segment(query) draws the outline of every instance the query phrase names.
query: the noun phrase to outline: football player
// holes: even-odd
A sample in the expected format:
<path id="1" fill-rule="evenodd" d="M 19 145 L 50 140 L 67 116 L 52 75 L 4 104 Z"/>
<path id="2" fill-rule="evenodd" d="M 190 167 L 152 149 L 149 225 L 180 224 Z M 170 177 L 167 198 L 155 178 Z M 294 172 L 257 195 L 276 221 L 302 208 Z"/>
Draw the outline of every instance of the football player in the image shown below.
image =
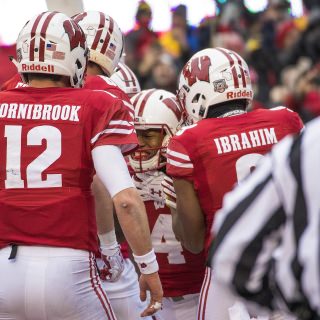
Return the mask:
<path id="1" fill-rule="evenodd" d="M 169 140 L 181 126 L 184 120 L 183 112 L 176 99 L 175 95 L 165 90 L 150 89 L 141 92 L 130 99 L 135 107 L 135 126 L 139 141 L 139 149 L 129 155 L 130 166 L 133 171 L 133 180 L 145 204 L 150 225 L 152 242 L 159 264 L 159 273 L 164 292 L 163 309 L 157 313 L 157 320 L 192 320 L 196 319 L 200 290 L 204 275 L 205 267 L 204 253 L 194 254 L 187 251 L 175 237 L 172 227 L 172 217 L 169 209 L 165 204 L 165 199 L 161 182 L 165 178 L 166 152 Z"/>
<path id="2" fill-rule="evenodd" d="M 98 276 L 93 252 L 97 249 L 97 234 L 91 185 L 94 172 L 98 175 L 111 197 L 120 223 L 131 246 L 141 271 L 141 297 L 146 299 L 146 289 L 150 290 L 151 302 L 142 315 L 153 315 L 161 306 L 162 289 L 157 271 L 158 267 L 152 247 L 145 209 L 131 180 L 122 154 L 131 149 L 137 142 L 133 126 L 127 124 L 125 134 L 119 124 L 127 108 L 121 99 L 99 90 L 75 89 L 82 86 L 89 50 L 82 30 L 74 21 L 63 14 L 55 12 L 43 12 L 26 23 L 18 36 L 16 65 L 24 83 L 29 86 L 0 92 L 0 133 L 3 138 L 1 143 L 0 200 L 0 317 L 20 319 L 90 319 L 115 318 Z"/>
<path id="3" fill-rule="evenodd" d="M 247 113 L 246 110 L 253 97 L 248 65 L 236 52 L 222 48 L 213 48 L 200 51 L 190 58 L 182 70 L 179 81 L 177 96 L 181 105 L 194 121 L 192 125 L 185 127 L 170 140 L 167 153 L 167 173 L 174 178 L 174 187 L 177 197 L 177 210 L 173 220 L 177 238 L 181 239 L 184 246 L 193 253 L 200 253 L 203 249 L 207 252 L 210 241 L 210 231 L 215 212 L 222 207 L 222 199 L 225 193 L 231 190 L 235 183 L 239 183 L 254 169 L 256 164 L 271 147 L 289 133 L 299 133 L 303 126 L 302 122 L 298 115 L 287 108 L 281 107 L 270 110 L 260 109 Z M 211 270 L 207 268 L 204 282 L 202 288 L 198 315 L 198 319 L 224 319 L 222 313 L 228 311 L 221 303 L 220 308 L 212 309 L 209 301 L 216 298 L 212 296 L 220 291 L 212 290 L 212 279 Z"/>
<path id="4" fill-rule="evenodd" d="M 102 12 L 96 11 L 87 11 L 74 16 L 73 19 L 78 23 L 85 33 L 90 52 L 85 88 L 96 90 L 104 90 L 121 99 L 123 103 L 124 111 L 127 115 L 118 120 L 118 124 L 121 131 L 127 132 L 127 126 L 132 124 L 134 113 L 127 92 L 131 93 L 138 90 L 140 91 L 140 86 L 134 74 L 124 65 L 119 63 L 123 53 L 123 35 L 116 21 L 110 16 Z M 102 284 L 107 294 L 113 309 L 118 319 L 134 320 L 139 318 L 141 313 L 146 308 L 146 302 L 141 301 L 139 295 L 139 288 L 138 277 L 134 266 L 129 257 L 128 246 L 124 240 L 120 247 L 114 231 L 113 214 L 113 207 L 111 198 L 98 177 L 94 177 L 94 182 L 92 186 L 93 192 L 95 196 L 98 233 L 100 243 L 101 259 L 97 258 L 97 263 L 100 270 L 100 275 L 102 279 Z M 120 82 L 123 80 L 134 80 L 132 81 Z M 117 80 L 116 84 L 112 79 Z M 126 153 L 132 151 L 128 149 Z"/>

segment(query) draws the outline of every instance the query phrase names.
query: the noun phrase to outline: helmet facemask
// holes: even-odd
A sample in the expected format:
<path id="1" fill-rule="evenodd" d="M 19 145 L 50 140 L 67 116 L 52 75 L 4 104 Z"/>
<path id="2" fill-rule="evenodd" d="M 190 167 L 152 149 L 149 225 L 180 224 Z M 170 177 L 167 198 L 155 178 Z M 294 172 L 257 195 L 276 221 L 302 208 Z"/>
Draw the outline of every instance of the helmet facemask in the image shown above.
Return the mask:
<path id="1" fill-rule="evenodd" d="M 147 134 L 148 131 L 155 132 L 159 133 L 159 140 L 156 146 L 149 147 L 147 146 L 141 146 L 133 153 L 129 157 L 130 164 L 136 173 L 140 173 L 149 171 L 158 170 L 166 166 L 166 152 L 169 140 L 173 135 L 172 131 L 170 129 L 167 125 L 159 124 L 155 124 L 141 125 L 138 121 L 135 124 L 139 140 L 149 139 L 147 138 L 139 138 L 140 133 L 144 132 Z"/>
<path id="2" fill-rule="evenodd" d="M 143 145 L 144 141 L 140 138 L 141 146 L 136 153 L 129 158 L 132 168 L 137 172 L 143 172 L 163 168 L 166 164 L 166 150 L 169 140 L 180 128 L 184 120 L 183 116 L 184 114 L 174 94 L 165 90 L 157 89 L 150 89 L 148 90 L 144 90 L 132 97 L 131 100 L 135 110 L 135 128 L 138 132 L 147 133 L 147 130 L 158 132 L 158 136 L 161 136 L 161 140 L 155 145 Z M 147 154 L 145 153 L 149 153 L 150 157 L 146 158 Z M 147 143 L 152 143 L 146 138 Z"/>

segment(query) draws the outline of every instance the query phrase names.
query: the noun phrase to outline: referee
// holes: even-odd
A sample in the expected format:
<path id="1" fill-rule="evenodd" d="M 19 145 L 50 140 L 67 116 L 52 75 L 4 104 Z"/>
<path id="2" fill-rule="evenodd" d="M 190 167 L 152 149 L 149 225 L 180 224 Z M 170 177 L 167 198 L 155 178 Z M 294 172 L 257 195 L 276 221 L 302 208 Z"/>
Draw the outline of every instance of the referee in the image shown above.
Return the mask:
<path id="1" fill-rule="evenodd" d="M 214 281 L 246 300 L 249 311 L 266 310 L 288 312 L 297 319 L 302 320 L 320 319 L 320 117 L 309 123 L 299 137 L 288 137 L 274 147 L 272 151 L 246 180 L 225 197 L 223 207 L 217 214 L 212 230 L 214 237 L 210 250 L 209 261 L 214 273 Z"/>

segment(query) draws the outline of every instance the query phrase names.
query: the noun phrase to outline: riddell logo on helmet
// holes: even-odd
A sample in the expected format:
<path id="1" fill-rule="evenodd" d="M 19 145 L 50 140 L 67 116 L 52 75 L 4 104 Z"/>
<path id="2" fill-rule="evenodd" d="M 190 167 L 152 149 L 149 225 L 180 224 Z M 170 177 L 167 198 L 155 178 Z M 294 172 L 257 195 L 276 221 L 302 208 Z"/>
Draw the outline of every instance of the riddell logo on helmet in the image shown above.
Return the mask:
<path id="1" fill-rule="evenodd" d="M 43 66 L 34 64 L 30 65 L 22 64 L 22 71 L 28 72 L 31 71 L 41 71 L 51 73 L 55 72 L 54 71 L 54 67 L 53 65 Z"/>
<path id="2" fill-rule="evenodd" d="M 252 91 L 242 90 L 235 92 L 227 92 L 227 99 L 244 98 L 252 98 L 253 94 L 252 95 Z"/>

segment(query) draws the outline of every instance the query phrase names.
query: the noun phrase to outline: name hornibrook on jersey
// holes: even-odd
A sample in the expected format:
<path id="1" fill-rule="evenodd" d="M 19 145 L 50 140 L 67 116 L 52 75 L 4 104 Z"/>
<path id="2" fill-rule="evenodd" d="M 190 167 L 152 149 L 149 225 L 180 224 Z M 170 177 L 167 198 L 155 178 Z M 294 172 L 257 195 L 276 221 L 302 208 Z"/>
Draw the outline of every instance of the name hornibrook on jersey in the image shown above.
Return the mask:
<path id="1" fill-rule="evenodd" d="M 275 132 L 274 128 L 262 128 L 260 129 L 254 130 L 247 132 L 241 132 L 236 134 L 232 134 L 215 138 L 214 137 L 214 142 L 217 149 L 218 154 L 228 153 L 234 151 L 257 147 L 267 145 L 274 144 L 278 142 Z"/>
<path id="2" fill-rule="evenodd" d="M 43 120 L 63 120 L 79 122 L 78 112 L 82 106 L 72 105 L 62 105 L 40 104 L 6 103 L 2 103 L 0 106 L 0 118 L 20 119 Z"/>

